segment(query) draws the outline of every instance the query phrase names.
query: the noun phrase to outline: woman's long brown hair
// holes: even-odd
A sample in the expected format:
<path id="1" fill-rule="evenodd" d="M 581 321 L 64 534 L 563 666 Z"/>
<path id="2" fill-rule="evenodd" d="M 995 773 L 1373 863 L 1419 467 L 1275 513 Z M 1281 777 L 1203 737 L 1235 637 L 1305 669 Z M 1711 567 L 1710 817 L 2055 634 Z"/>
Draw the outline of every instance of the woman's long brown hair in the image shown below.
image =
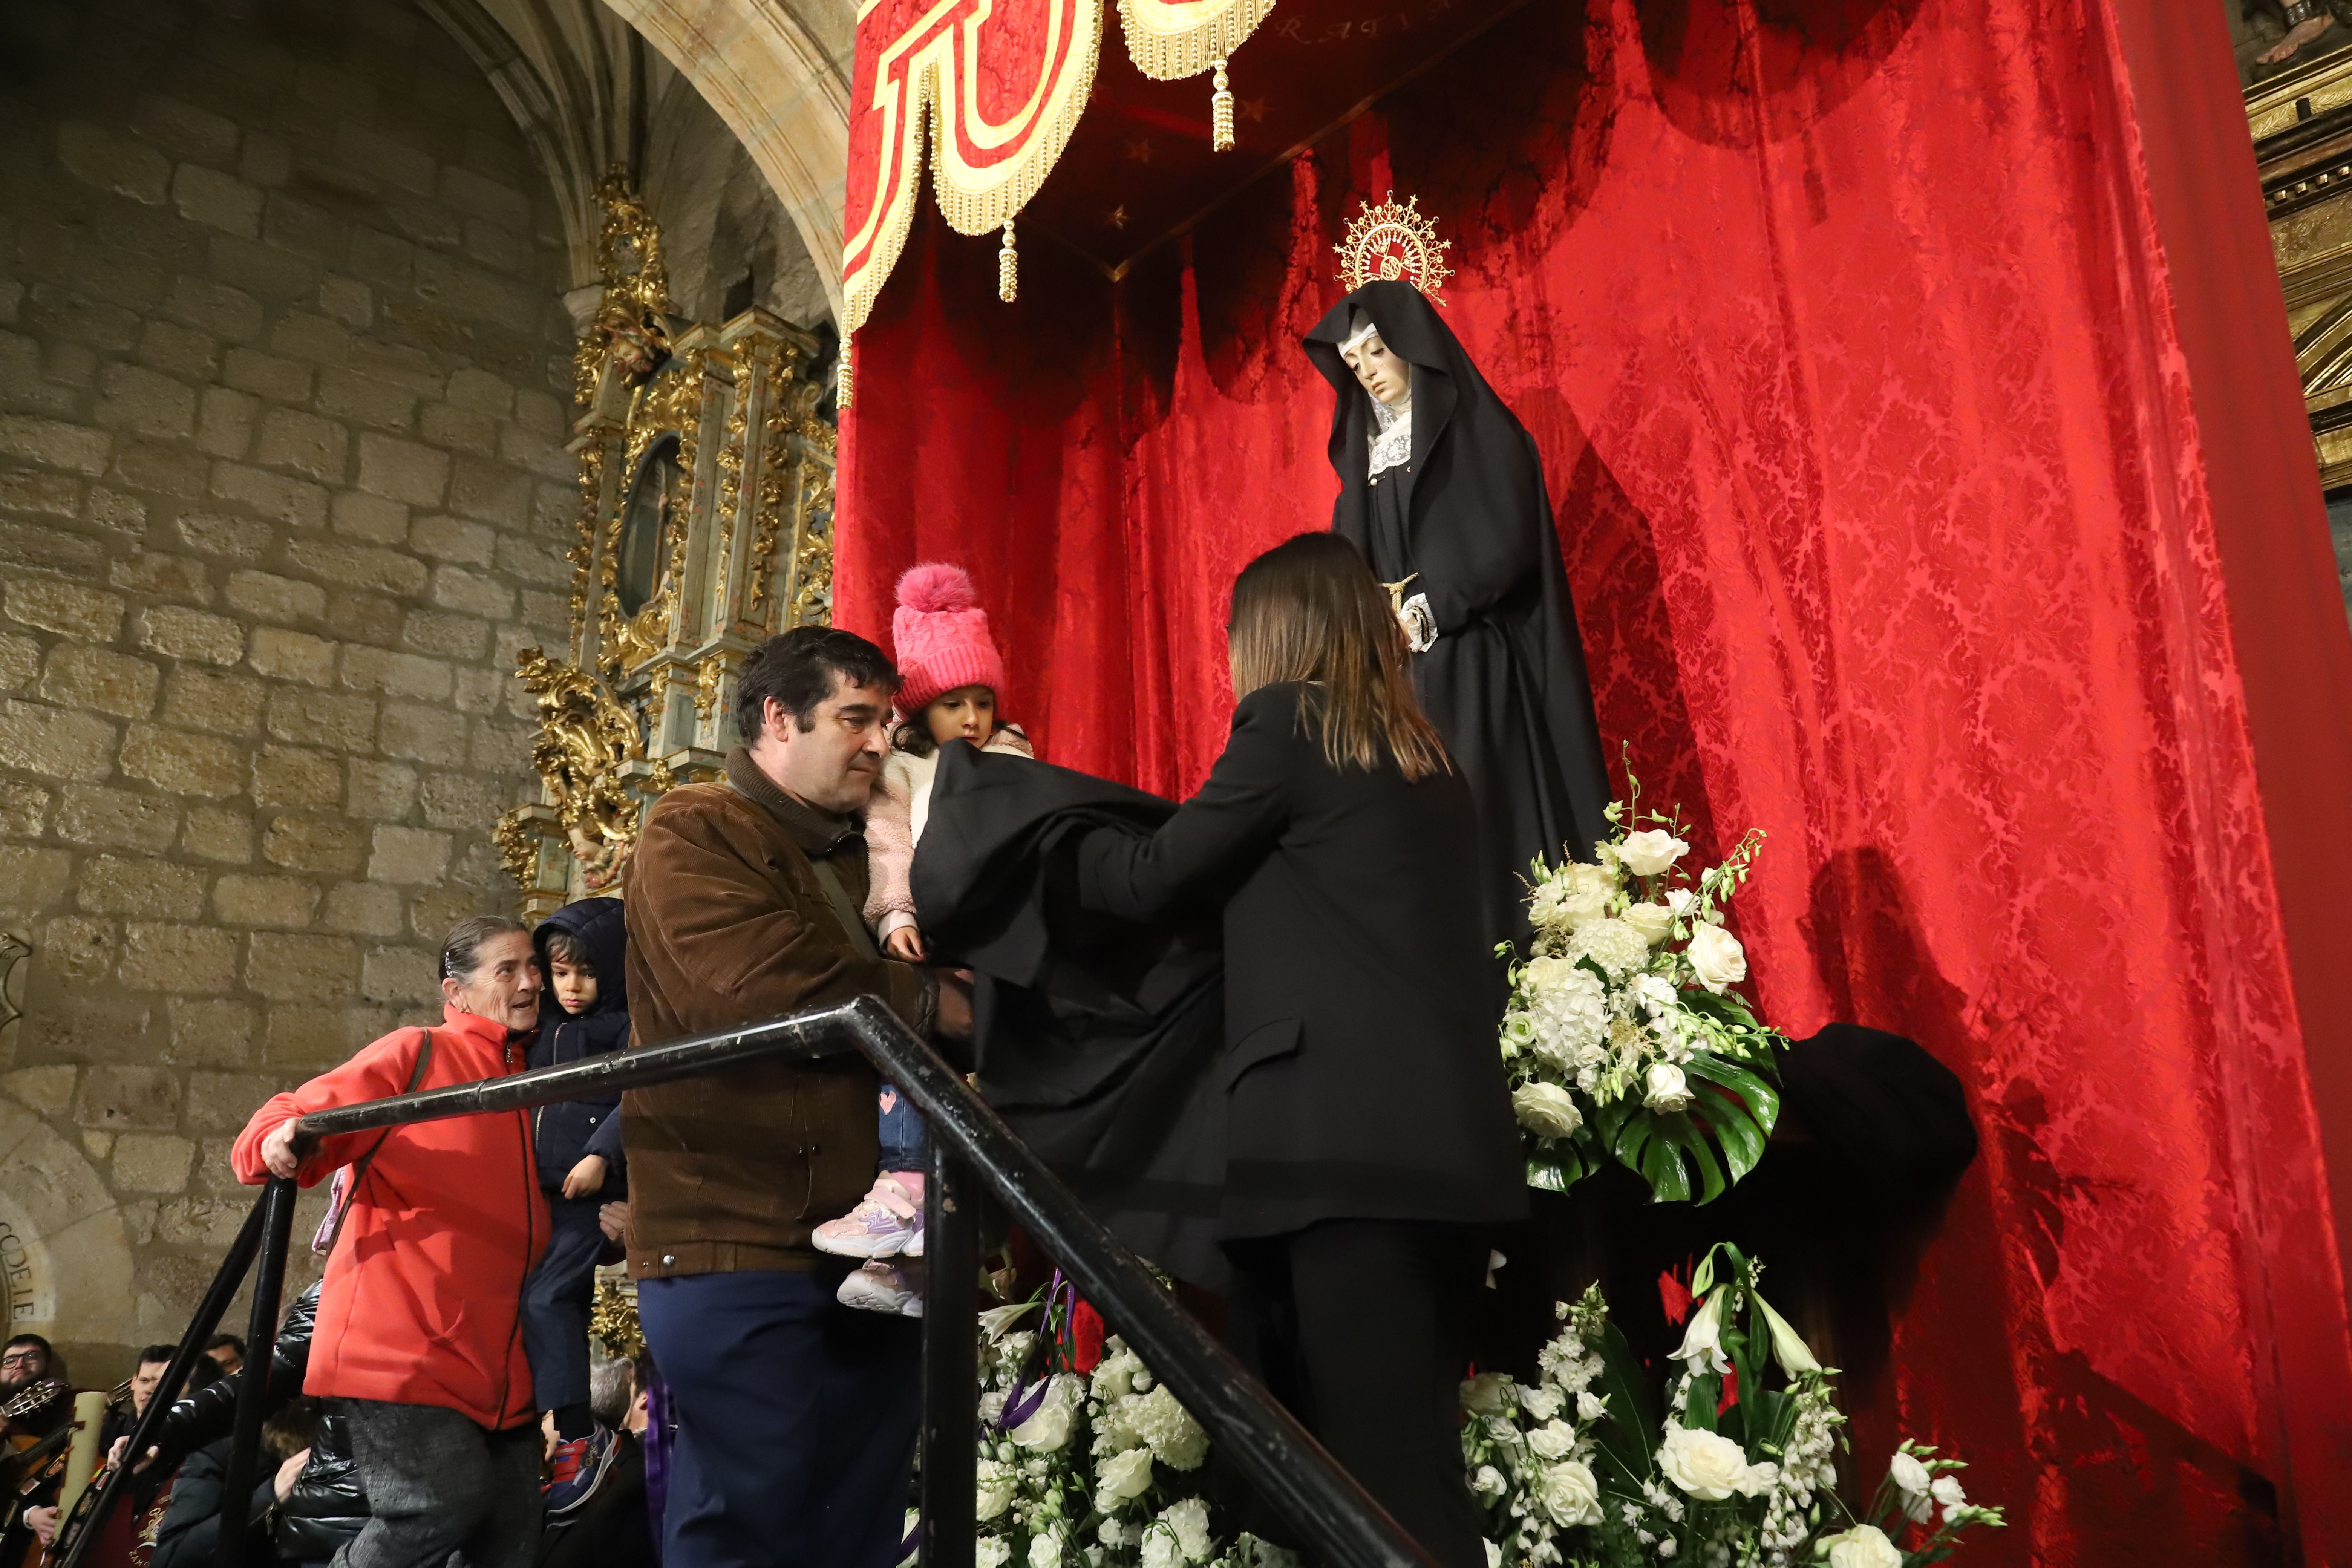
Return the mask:
<path id="1" fill-rule="evenodd" d="M 1383 756 L 1392 757 L 1408 782 L 1452 769 L 1440 735 L 1417 704 L 1408 667 L 1409 651 L 1385 593 L 1352 544 L 1328 531 L 1297 536 L 1254 559 L 1235 579 L 1228 632 L 1233 682 L 1237 699 L 1270 683 L 1307 682 L 1300 722 L 1318 728 L 1326 756 L 1334 768 L 1376 769 Z"/>

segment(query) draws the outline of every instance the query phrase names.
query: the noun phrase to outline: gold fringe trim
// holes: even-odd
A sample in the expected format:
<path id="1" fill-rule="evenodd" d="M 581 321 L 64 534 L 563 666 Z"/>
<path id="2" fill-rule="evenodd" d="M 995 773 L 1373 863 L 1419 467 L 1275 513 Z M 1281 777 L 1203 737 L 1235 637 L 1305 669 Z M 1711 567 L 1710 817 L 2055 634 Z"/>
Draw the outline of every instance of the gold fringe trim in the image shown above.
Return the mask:
<path id="1" fill-rule="evenodd" d="M 838 409 L 846 410 L 852 406 L 854 396 L 854 334 L 845 334 L 842 340 L 840 353 L 836 367 L 836 405 Z"/>
<path id="2" fill-rule="evenodd" d="M 1152 79 L 1171 80 L 1196 76 L 1211 68 L 1215 61 L 1230 58 L 1272 10 L 1276 0 L 1231 0 L 1213 7 L 1195 4 L 1179 6 L 1163 0 L 1118 0 L 1129 55 L 1139 70 Z"/>
<path id="3" fill-rule="evenodd" d="M 1016 301 L 1018 287 L 1018 262 L 1015 242 L 1013 219 L 1008 218 L 1003 226 L 1003 242 L 999 256 L 999 296 L 1002 302 L 1010 303 Z"/>
<path id="4" fill-rule="evenodd" d="M 1230 88 L 1226 58 L 1219 58 L 1213 62 L 1213 152 L 1231 152 L 1235 145 L 1234 124 L 1234 99 Z"/>

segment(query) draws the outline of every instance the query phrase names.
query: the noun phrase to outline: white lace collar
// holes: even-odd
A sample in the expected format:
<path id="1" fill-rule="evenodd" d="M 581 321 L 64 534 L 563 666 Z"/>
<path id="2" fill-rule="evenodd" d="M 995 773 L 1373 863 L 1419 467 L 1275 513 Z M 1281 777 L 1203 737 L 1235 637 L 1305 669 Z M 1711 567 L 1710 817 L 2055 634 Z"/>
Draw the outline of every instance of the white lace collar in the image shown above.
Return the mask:
<path id="1" fill-rule="evenodd" d="M 1369 477 L 1376 477 L 1387 469 L 1410 463 L 1412 450 L 1412 401 L 1410 395 L 1393 406 L 1370 399 L 1377 429 L 1369 438 Z"/>

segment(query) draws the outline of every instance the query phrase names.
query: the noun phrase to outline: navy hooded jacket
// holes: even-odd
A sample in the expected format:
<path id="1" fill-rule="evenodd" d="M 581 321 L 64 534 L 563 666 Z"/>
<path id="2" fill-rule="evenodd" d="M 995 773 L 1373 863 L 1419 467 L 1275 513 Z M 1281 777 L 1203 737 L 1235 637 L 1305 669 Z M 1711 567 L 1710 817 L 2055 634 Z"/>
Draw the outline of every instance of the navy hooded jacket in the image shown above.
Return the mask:
<path id="1" fill-rule="evenodd" d="M 615 898 L 583 899 L 558 909 L 537 928 L 533 940 L 548 983 L 542 994 L 540 1031 L 529 1052 L 529 1066 L 535 1068 L 573 1064 L 593 1056 L 625 1049 L 630 1039 L 625 974 L 625 935 L 622 903 Z M 588 1152 L 605 1156 L 608 1174 L 597 1200 L 614 1202 L 626 1194 L 620 1159 L 618 1095 L 547 1104 L 531 1112 L 540 1183 L 550 1194 L 559 1194 L 568 1172 Z M 548 938 L 560 931 L 572 936 L 584 948 L 597 977 L 598 997 L 586 1013 L 573 1017 L 555 999 L 548 954 Z"/>

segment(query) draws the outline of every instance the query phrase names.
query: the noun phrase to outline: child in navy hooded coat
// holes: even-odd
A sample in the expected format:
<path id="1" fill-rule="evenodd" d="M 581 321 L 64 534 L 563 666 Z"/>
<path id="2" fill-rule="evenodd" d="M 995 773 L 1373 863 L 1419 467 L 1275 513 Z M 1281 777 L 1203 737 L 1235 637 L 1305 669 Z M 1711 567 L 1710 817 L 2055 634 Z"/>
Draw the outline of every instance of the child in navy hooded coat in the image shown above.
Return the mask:
<path id="1" fill-rule="evenodd" d="M 599 1220 L 603 1205 L 625 1198 L 616 1096 L 550 1103 L 531 1111 L 537 1175 L 548 1203 L 551 1228 L 546 1250 L 525 1283 L 522 1327 L 538 1408 L 552 1413 L 559 1444 L 550 1500 L 554 1508 L 577 1479 L 592 1486 L 612 1436 L 600 1431 L 590 1414 L 588 1331 L 595 1268 L 607 1243 Z M 530 1068 L 568 1065 L 626 1047 L 630 1036 L 624 973 L 625 942 L 622 903 L 615 898 L 592 898 L 570 903 L 551 914 L 533 933 L 546 983 L 540 1030 L 528 1056 Z"/>

